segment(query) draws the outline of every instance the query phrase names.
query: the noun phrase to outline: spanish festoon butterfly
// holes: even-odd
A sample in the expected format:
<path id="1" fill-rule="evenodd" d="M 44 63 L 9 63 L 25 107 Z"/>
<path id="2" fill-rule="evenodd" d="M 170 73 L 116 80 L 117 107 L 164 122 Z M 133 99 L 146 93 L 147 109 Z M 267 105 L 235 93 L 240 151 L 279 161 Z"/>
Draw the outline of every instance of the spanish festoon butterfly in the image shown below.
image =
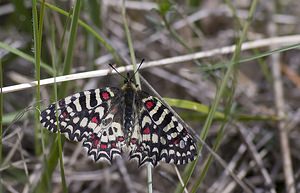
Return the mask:
<path id="1" fill-rule="evenodd" d="M 157 98 L 145 92 L 138 89 L 133 80 L 133 76 L 127 75 L 124 79 L 124 84 L 121 88 L 107 87 L 80 92 L 57 101 L 41 112 L 40 119 L 41 124 L 50 131 L 55 133 L 59 130 L 67 138 L 72 141 L 81 141 L 87 150 L 88 155 L 92 157 L 94 161 L 105 160 L 111 162 L 117 155 L 121 155 L 124 151 L 129 152 L 130 159 L 137 159 L 140 166 L 148 162 L 156 166 L 160 160 L 170 163 L 180 164 L 184 164 L 194 160 L 197 154 L 196 145 L 192 137 L 184 126 L 164 104 Z M 56 117 L 56 112 L 58 116 L 58 124 Z"/>

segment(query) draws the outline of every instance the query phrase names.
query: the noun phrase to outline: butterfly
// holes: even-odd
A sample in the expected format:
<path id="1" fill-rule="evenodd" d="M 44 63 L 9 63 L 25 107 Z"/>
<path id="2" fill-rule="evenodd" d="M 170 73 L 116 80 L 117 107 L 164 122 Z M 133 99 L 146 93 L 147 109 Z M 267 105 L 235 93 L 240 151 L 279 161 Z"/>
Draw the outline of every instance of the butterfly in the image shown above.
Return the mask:
<path id="1" fill-rule="evenodd" d="M 154 167 L 161 161 L 177 164 L 185 164 L 194 160 L 197 155 L 197 151 L 195 141 L 184 126 L 178 119 L 158 98 L 138 89 L 132 78 L 128 75 L 124 79 L 124 84 L 121 88 L 109 87 L 88 90 L 77 93 L 60 100 L 52 104 L 47 108 L 41 112 L 40 119 L 41 124 L 50 131 L 54 133 L 60 132 L 68 139 L 72 141 L 82 142 L 83 146 L 87 151 L 87 154 L 95 161 L 105 160 L 111 163 L 114 158 L 123 154 L 123 152 L 129 152 L 129 159 L 134 159 L 138 161 L 139 167 L 150 162 Z"/>

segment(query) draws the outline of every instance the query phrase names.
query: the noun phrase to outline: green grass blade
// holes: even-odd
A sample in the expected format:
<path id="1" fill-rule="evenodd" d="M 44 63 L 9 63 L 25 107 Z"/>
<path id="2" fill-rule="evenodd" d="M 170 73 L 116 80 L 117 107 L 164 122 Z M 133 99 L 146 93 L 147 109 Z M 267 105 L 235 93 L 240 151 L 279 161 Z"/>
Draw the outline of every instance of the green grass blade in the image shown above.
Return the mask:
<path id="1" fill-rule="evenodd" d="M 170 98 L 164 98 L 166 101 L 170 106 L 174 106 L 179 108 L 191 110 L 202 113 L 207 114 L 209 114 L 208 113 L 210 109 L 208 106 L 201 104 L 197 102 L 186 100 Z M 224 114 L 220 112 L 216 112 L 214 116 L 219 119 L 224 119 L 225 115 Z"/>
<path id="2" fill-rule="evenodd" d="M 68 192 L 68 189 L 66 183 L 64 168 L 63 155 L 63 150 L 64 138 L 61 137 L 61 133 L 59 131 L 57 134 L 57 142 L 59 158 L 60 168 L 61 180 L 62 182 L 63 192 L 66 193 Z M 54 79 L 57 75 L 57 69 L 56 67 L 58 63 L 56 63 L 56 58 L 58 58 L 55 49 L 55 34 L 54 27 L 52 27 L 51 33 L 52 41 L 51 53 L 52 57 L 52 67 L 54 71 Z M 55 101 L 58 101 L 57 84 L 58 83 L 54 82 L 53 92 L 54 92 Z M 56 110 L 56 122 L 59 123 L 58 114 L 57 106 L 55 106 Z M 54 26 L 54 22 L 50 23 Z"/>
<path id="3" fill-rule="evenodd" d="M 101 23 L 102 21 L 100 19 L 99 15 L 101 15 L 101 5 L 100 1 L 92 0 L 91 1 L 90 0 L 88 4 L 87 2 L 87 5 L 90 11 L 90 16 L 93 22 L 97 27 L 101 27 Z"/>
<path id="4" fill-rule="evenodd" d="M 192 120 L 199 120 L 199 116 L 205 116 L 209 113 L 210 107 L 207 106 L 194 101 L 185 100 L 181 99 L 168 98 L 164 98 L 165 101 L 171 106 L 172 106 L 183 109 L 190 110 L 194 111 L 199 113 L 191 114 L 190 112 L 187 117 L 186 115 L 185 117 L 184 112 L 181 117 Z M 239 112 L 231 114 L 231 117 L 237 120 L 242 121 L 278 121 L 279 119 L 280 118 L 275 115 L 253 115 L 243 114 Z M 217 111 L 216 110 L 214 117 L 215 120 L 222 121 L 226 121 L 226 117 L 225 113 Z M 202 114 L 197 114 L 200 113 Z"/>
<path id="5" fill-rule="evenodd" d="M 35 95 L 36 101 L 40 101 L 40 68 L 41 48 L 42 39 L 41 34 L 42 30 L 39 28 L 43 28 L 41 23 L 39 27 L 38 16 L 38 14 L 36 0 L 32 0 L 32 6 L 33 26 L 33 30 L 34 48 L 35 68 L 35 78 L 37 82 L 36 93 Z M 39 136 L 42 136 L 40 131 L 41 131 L 40 125 L 38 119 L 39 121 L 39 111 L 37 110 L 36 109 L 35 116 L 34 138 L 35 152 L 36 155 L 40 155 L 42 151 L 41 149 Z M 40 105 L 41 104 L 37 103 L 37 109 L 40 109 Z"/>
<path id="6" fill-rule="evenodd" d="M 44 12 L 44 3 L 41 4 L 40 13 L 38 17 L 37 4 L 36 0 L 33 0 L 32 3 L 33 28 L 34 42 L 34 47 L 35 69 L 35 73 L 36 71 L 35 78 L 38 83 L 36 88 L 36 92 L 35 96 L 37 103 L 35 114 L 35 146 L 35 151 L 36 155 L 39 155 L 44 152 L 44 138 L 43 129 L 40 124 L 39 119 L 40 115 L 40 111 L 37 109 L 40 109 L 40 73 L 41 53 L 42 37 L 43 24 Z M 50 185 L 49 179 L 47 174 L 47 176 L 46 181 L 44 189 L 45 191 L 49 191 Z M 43 156 L 44 160 L 43 158 L 44 165 L 47 169 L 47 160 L 44 154 Z M 40 145 L 40 141 L 41 143 L 43 145 Z"/>
<path id="7" fill-rule="evenodd" d="M 71 71 L 73 57 L 73 53 L 75 44 L 76 37 L 78 25 L 79 16 L 81 4 L 81 0 L 77 0 L 72 14 L 70 31 L 67 48 L 67 51 L 64 63 L 63 75 L 69 74 Z M 63 82 L 60 88 L 62 94 L 58 97 L 60 98 L 65 97 L 65 96 L 67 92 L 67 82 L 64 83 Z"/>

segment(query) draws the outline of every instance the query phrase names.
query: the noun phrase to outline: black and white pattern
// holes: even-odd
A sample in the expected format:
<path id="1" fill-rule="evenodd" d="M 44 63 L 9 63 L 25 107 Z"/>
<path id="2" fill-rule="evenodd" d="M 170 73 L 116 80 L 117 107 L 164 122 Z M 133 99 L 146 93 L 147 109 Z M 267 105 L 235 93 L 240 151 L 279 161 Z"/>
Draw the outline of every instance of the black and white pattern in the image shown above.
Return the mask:
<path id="1" fill-rule="evenodd" d="M 125 151 L 129 152 L 130 159 L 136 159 L 140 166 L 148 162 L 155 166 L 162 160 L 168 163 L 180 164 L 184 164 L 194 160 L 197 153 L 195 142 L 187 130 L 165 105 L 158 99 L 143 91 L 137 90 L 131 79 L 127 79 L 122 89 L 111 87 L 84 91 L 65 98 L 51 105 L 41 113 L 40 120 L 43 126 L 50 131 L 55 133 L 59 131 L 72 141 L 81 141 L 87 150 L 88 155 L 92 157 L 94 161 L 105 160 L 111 163 L 114 158 L 121 155 Z M 56 113 L 58 116 L 58 124 L 57 122 Z"/>

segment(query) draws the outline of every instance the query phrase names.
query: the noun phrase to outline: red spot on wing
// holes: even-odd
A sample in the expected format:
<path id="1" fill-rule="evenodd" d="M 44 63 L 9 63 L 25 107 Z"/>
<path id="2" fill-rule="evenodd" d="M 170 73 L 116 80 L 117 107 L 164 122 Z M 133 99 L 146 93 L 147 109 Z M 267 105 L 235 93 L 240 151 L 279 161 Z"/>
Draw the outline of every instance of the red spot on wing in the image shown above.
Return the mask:
<path id="1" fill-rule="evenodd" d="M 93 140 L 93 146 L 96 147 L 98 146 L 100 141 L 99 142 L 99 138 L 98 140 L 97 138 Z"/>
<path id="2" fill-rule="evenodd" d="M 102 149 L 106 149 L 107 148 L 107 144 L 105 143 L 101 143 L 100 148 Z"/>
<path id="3" fill-rule="evenodd" d="M 108 100 L 110 98 L 110 94 L 106 91 L 105 91 L 101 93 L 101 96 L 103 100 Z"/>
<path id="4" fill-rule="evenodd" d="M 121 142 L 124 141 L 124 137 L 121 136 L 116 139 Z"/>
<path id="5" fill-rule="evenodd" d="M 98 123 L 98 121 L 97 117 L 93 117 L 91 120 L 91 122 L 96 123 Z"/>
<path id="6" fill-rule="evenodd" d="M 90 135 L 90 139 L 92 143 L 93 147 L 98 147 L 99 143 L 100 143 L 100 139 L 96 136 L 97 135 L 93 133 Z"/>
<path id="7" fill-rule="evenodd" d="M 152 101 L 147 101 L 146 104 L 145 104 L 147 109 L 152 109 L 154 105 L 154 102 Z"/>
<path id="8" fill-rule="evenodd" d="M 150 130 L 148 126 L 147 129 L 146 127 L 143 131 L 143 134 L 150 134 Z"/>
<path id="9" fill-rule="evenodd" d="M 68 112 L 67 111 L 63 111 L 62 114 L 63 117 L 66 118 L 68 117 Z"/>
<path id="10" fill-rule="evenodd" d="M 91 141 L 92 140 L 96 139 L 95 138 L 95 134 L 94 133 L 90 134 Z"/>
<path id="11" fill-rule="evenodd" d="M 112 142 L 111 145 L 112 148 L 116 148 L 116 143 L 114 142 Z"/>
<path id="12" fill-rule="evenodd" d="M 180 140 L 177 136 L 175 139 L 174 137 L 171 141 L 172 144 L 176 144 L 175 145 L 180 143 Z"/>
<path id="13" fill-rule="evenodd" d="M 131 138 L 130 142 L 133 144 L 136 144 L 137 143 L 137 139 L 135 138 Z"/>

